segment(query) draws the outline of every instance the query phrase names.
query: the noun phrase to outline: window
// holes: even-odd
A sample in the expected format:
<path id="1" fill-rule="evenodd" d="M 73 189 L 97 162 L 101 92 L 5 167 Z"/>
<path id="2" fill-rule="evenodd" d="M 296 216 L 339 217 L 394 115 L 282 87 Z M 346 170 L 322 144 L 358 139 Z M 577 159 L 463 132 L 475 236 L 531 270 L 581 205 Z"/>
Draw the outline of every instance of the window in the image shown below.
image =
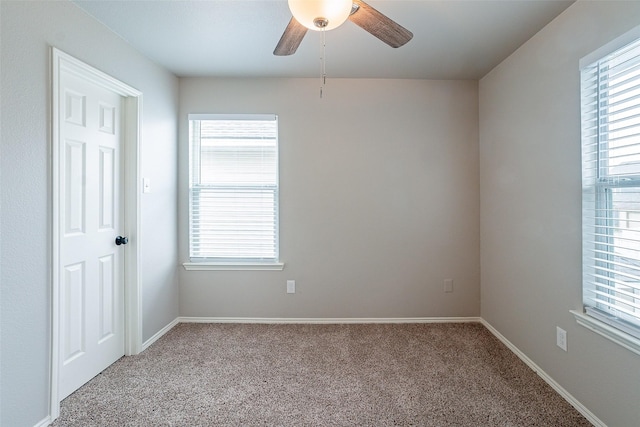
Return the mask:
<path id="1" fill-rule="evenodd" d="M 274 266 L 281 269 L 282 265 L 278 263 L 278 125 L 276 115 L 221 115 L 189 114 L 190 148 L 190 178 L 189 243 L 191 263 L 186 263 L 184 268 L 207 264 L 227 269 L 237 267 L 242 269 Z"/>
<path id="2" fill-rule="evenodd" d="M 583 301 L 587 315 L 631 337 L 625 338 L 627 347 L 637 345 L 640 334 L 640 38 L 581 64 L 583 208 Z"/>

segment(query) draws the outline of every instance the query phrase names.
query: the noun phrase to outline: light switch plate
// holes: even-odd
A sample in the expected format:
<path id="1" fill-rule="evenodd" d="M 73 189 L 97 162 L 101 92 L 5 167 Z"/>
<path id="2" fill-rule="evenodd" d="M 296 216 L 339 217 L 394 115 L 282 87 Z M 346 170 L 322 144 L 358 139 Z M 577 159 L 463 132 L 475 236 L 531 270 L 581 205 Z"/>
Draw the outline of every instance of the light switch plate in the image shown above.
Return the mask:
<path id="1" fill-rule="evenodd" d="M 143 178 L 143 193 L 149 193 L 151 192 L 151 188 L 150 179 L 148 178 Z"/>

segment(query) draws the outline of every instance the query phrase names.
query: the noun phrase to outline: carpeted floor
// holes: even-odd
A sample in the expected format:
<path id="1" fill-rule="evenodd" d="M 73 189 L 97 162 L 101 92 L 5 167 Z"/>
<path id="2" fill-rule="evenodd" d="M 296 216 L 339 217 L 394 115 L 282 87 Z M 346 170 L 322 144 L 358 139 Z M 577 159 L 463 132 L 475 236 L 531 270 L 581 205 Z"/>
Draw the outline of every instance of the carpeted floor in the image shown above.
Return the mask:
<path id="1" fill-rule="evenodd" d="M 323 325 L 191 324 L 179 324 L 142 354 L 121 359 L 62 402 L 60 416 L 52 426 L 447 426 L 590 426 L 589 422 L 479 323 L 459 324 L 369 324 Z"/>

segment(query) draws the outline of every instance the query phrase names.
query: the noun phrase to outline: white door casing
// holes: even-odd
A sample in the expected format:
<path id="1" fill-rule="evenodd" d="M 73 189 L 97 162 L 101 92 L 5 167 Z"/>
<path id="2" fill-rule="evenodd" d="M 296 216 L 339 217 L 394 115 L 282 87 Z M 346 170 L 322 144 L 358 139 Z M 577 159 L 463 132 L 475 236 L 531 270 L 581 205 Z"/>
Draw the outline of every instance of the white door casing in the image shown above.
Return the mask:
<path id="1" fill-rule="evenodd" d="M 60 51 L 52 48 L 52 119 L 52 304 L 51 389 L 51 419 L 57 418 L 61 400 L 123 355 L 139 353 L 141 347 L 140 280 L 137 265 L 139 257 L 137 235 L 139 228 L 139 162 L 138 158 L 141 93 Z M 114 244 L 117 235 L 128 236 L 129 244 L 125 246 Z"/>

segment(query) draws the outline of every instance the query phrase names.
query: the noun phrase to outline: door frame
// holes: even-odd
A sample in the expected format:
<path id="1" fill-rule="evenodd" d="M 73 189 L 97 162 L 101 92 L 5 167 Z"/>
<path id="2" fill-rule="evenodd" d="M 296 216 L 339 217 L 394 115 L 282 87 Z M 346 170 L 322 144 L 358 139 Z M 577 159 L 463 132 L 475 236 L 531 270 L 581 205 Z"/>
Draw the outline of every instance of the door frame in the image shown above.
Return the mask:
<path id="1" fill-rule="evenodd" d="M 62 144 L 58 122 L 60 117 L 60 78 L 63 72 L 67 72 L 124 97 L 122 128 L 122 200 L 124 204 L 123 234 L 130 238 L 124 256 L 124 327 L 125 355 L 138 354 L 142 349 L 142 330 L 141 281 L 139 265 L 140 255 L 140 178 L 140 155 L 142 104 L 142 92 L 94 68 L 54 47 L 51 47 L 51 136 L 50 157 L 51 185 L 50 189 L 51 223 L 50 279 L 51 283 L 50 382 L 50 411 L 51 420 L 56 420 L 60 411 L 59 387 L 61 333 L 60 332 L 60 249 L 61 239 L 59 227 L 60 213 L 60 160 L 59 151 Z"/>

